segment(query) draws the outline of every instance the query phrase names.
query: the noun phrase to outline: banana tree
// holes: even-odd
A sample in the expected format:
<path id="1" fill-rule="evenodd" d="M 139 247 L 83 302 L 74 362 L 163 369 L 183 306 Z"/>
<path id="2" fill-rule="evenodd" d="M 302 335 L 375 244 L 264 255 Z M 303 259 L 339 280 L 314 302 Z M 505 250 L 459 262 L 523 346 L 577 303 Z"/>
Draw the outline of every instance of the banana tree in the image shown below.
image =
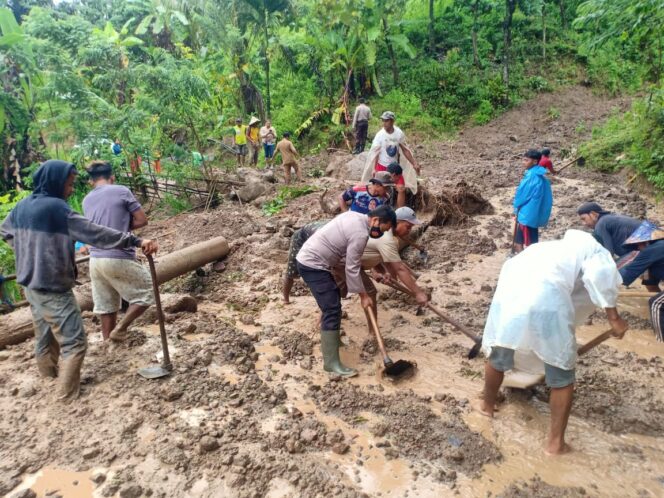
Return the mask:
<path id="1" fill-rule="evenodd" d="M 126 73 L 129 63 L 127 49 L 131 47 L 142 45 L 143 41 L 135 36 L 129 35 L 129 27 L 133 21 L 133 18 L 126 22 L 119 32 L 116 30 L 110 21 L 106 23 L 103 29 L 97 28 L 93 29 L 93 35 L 108 42 L 114 47 L 117 54 L 118 87 L 117 92 L 117 105 L 120 106 L 124 105 L 126 101 L 126 88 L 127 84 Z"/>
<path id="2" fill-rule="evenodd" d="M 178 9 L 177 3 L 172 0 L 127 0 L 126 2 L 139 12 L 143 12 L 144 15 L 135 30 L 135 35 L 140 36 L 146 35 L 149 31 L 154 37 L 155 41 L 155 45 L 169 51 L 173 51 L 174 47 L 173 39 L 173 35 L 180 26 L 185 27 L 189 25 L 189 21 L 184 13 Z"/>
<path id="3" fill-rule="evenodd" d="M 3 178 L 6 188 L 13 188 L 21 184 L 21 167 L 29 165 L 33 153 L 30 142 L 29 127 L 36 114 L 36 85 L 39 81 L 39 71 L 29 38 L 18 24 L 11 10 L 7 8 L 0 8 L 0 84 L 4 90 L 0 95 L 0 142 L 1 160 L 3 164 Z"/>

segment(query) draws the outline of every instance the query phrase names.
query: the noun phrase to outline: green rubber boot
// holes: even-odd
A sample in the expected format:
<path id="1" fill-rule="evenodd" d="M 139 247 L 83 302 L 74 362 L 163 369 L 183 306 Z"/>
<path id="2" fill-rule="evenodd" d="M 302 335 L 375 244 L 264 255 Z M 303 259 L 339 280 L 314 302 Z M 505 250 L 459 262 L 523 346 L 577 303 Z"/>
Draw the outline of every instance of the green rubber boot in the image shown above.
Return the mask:
<path id="1" fill-rule="evenodd" d="M 338 330 L 336 331 L 321 331 L 321 350 L 323 355 L 324 365 L 324 370 L 336 374 L 347 377 L 352 377 L 357 375 L 358 373 L 355 369 L 349 368 L 343 365 L 340 360 L 339 354 L 340 334 Z"/>

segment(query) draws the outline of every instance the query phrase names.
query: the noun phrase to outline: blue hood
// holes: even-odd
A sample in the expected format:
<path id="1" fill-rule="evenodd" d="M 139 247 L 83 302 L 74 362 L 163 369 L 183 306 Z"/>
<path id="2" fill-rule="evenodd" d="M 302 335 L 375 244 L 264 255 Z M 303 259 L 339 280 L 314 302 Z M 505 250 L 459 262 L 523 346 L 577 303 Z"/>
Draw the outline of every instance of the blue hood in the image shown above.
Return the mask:
<path id="1" fill-rule="evenodd" d="M 535 228 L 545 226 L 548 222 L 551 212 L 553 200 L 551 186 L 548 179 L 545 175 L 548 170 L 541 166 L 534 166 L 526 171 L 517 189 L 513 204 L 515 213 L 517 213 L 519 223 L 523 225 Z"/>

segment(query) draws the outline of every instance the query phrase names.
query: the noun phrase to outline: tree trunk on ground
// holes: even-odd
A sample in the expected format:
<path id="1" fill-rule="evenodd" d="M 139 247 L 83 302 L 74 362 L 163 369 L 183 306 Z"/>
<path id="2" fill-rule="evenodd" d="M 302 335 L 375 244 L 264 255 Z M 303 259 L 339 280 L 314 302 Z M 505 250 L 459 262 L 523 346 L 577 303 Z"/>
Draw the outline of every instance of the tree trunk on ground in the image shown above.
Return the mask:
<path id="1" fill-rule="evenodd" d="M 510 56 L 512 36 L 511 32 L 513 16 L 516 6 L 517 0 L 505 0 L 505 17 L 503 23 L 503 40 L 504 44 L 503 51 L 503 81 L 506 86 L 509 87 L 510 62 Z"/>
<path id="2" fill-rule="evenodd" d="M 225 238 L 221 237 L 216 238 L 195 244 L 169 254 L 158 256 L 156 263 L 157 280 L 161 284 L 213 261 L 223 258 L 229 253 L 229 245 Z M 0 350 L 8 345 L 19 343 L 33 336 L 32 318 L 29 308 L 22 308 L 14 312 L 3 316 L 0 325 Z M 78 287 L 75 292 L 81 311 L 89 311 L 93 309 L 90 286 Z M 191 309 L 191 298 L 184 300 L 179 298 L 169 299 L 166 294 L 162 299 L 165 303 L 168 298 L 168 303 L 163 307 L 172 310 L 184 310 Z M 178 302 L 185 303 L 178 306 Z"/>
<path id="3" fill-rule="evenodd" d="M 429 40 L 428 41 L 428 47 L 430 54 L 433 54 L 435 50 L 435 27 L 434 20 L 435 22 L 434 15 L 434 0 L 429 0 L 429 15 L 428 36 Z"/>
<path id="4" fill-rule="evenodd" d="M 382 18 L 383 28 L 386 36 L 385 41 L 390 59 L 391 61 L 393 77 L 393 83 L 395 87 L 399 85 L 399 72 L 396 58 L 392 43 L 387 36 L 389 33 L 389 29 L 386 18 L 384 17 Z"/>

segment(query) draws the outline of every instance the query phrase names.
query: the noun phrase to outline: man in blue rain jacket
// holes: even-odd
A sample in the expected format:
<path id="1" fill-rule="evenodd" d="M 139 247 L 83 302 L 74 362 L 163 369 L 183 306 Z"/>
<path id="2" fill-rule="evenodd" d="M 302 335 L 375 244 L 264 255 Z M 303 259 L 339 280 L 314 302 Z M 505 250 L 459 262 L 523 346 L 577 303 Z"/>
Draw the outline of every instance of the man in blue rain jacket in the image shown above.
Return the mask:
<path id="1" fill-rule="evenodd" d="M 538 242 L 539 233 L 538 228 L 547 225 L 550 216 L 553 202 L 551 186 L 549 181 L 546 177 L 547 169 L 538 164 L 541 158 L 541 152 L 531 149 L 524 154 L 523 162 L 525 173 L 517 189 L 513 203 L 516 224 L 513 241 L 513 252 L 518 253 L 528 246 Z"/>

